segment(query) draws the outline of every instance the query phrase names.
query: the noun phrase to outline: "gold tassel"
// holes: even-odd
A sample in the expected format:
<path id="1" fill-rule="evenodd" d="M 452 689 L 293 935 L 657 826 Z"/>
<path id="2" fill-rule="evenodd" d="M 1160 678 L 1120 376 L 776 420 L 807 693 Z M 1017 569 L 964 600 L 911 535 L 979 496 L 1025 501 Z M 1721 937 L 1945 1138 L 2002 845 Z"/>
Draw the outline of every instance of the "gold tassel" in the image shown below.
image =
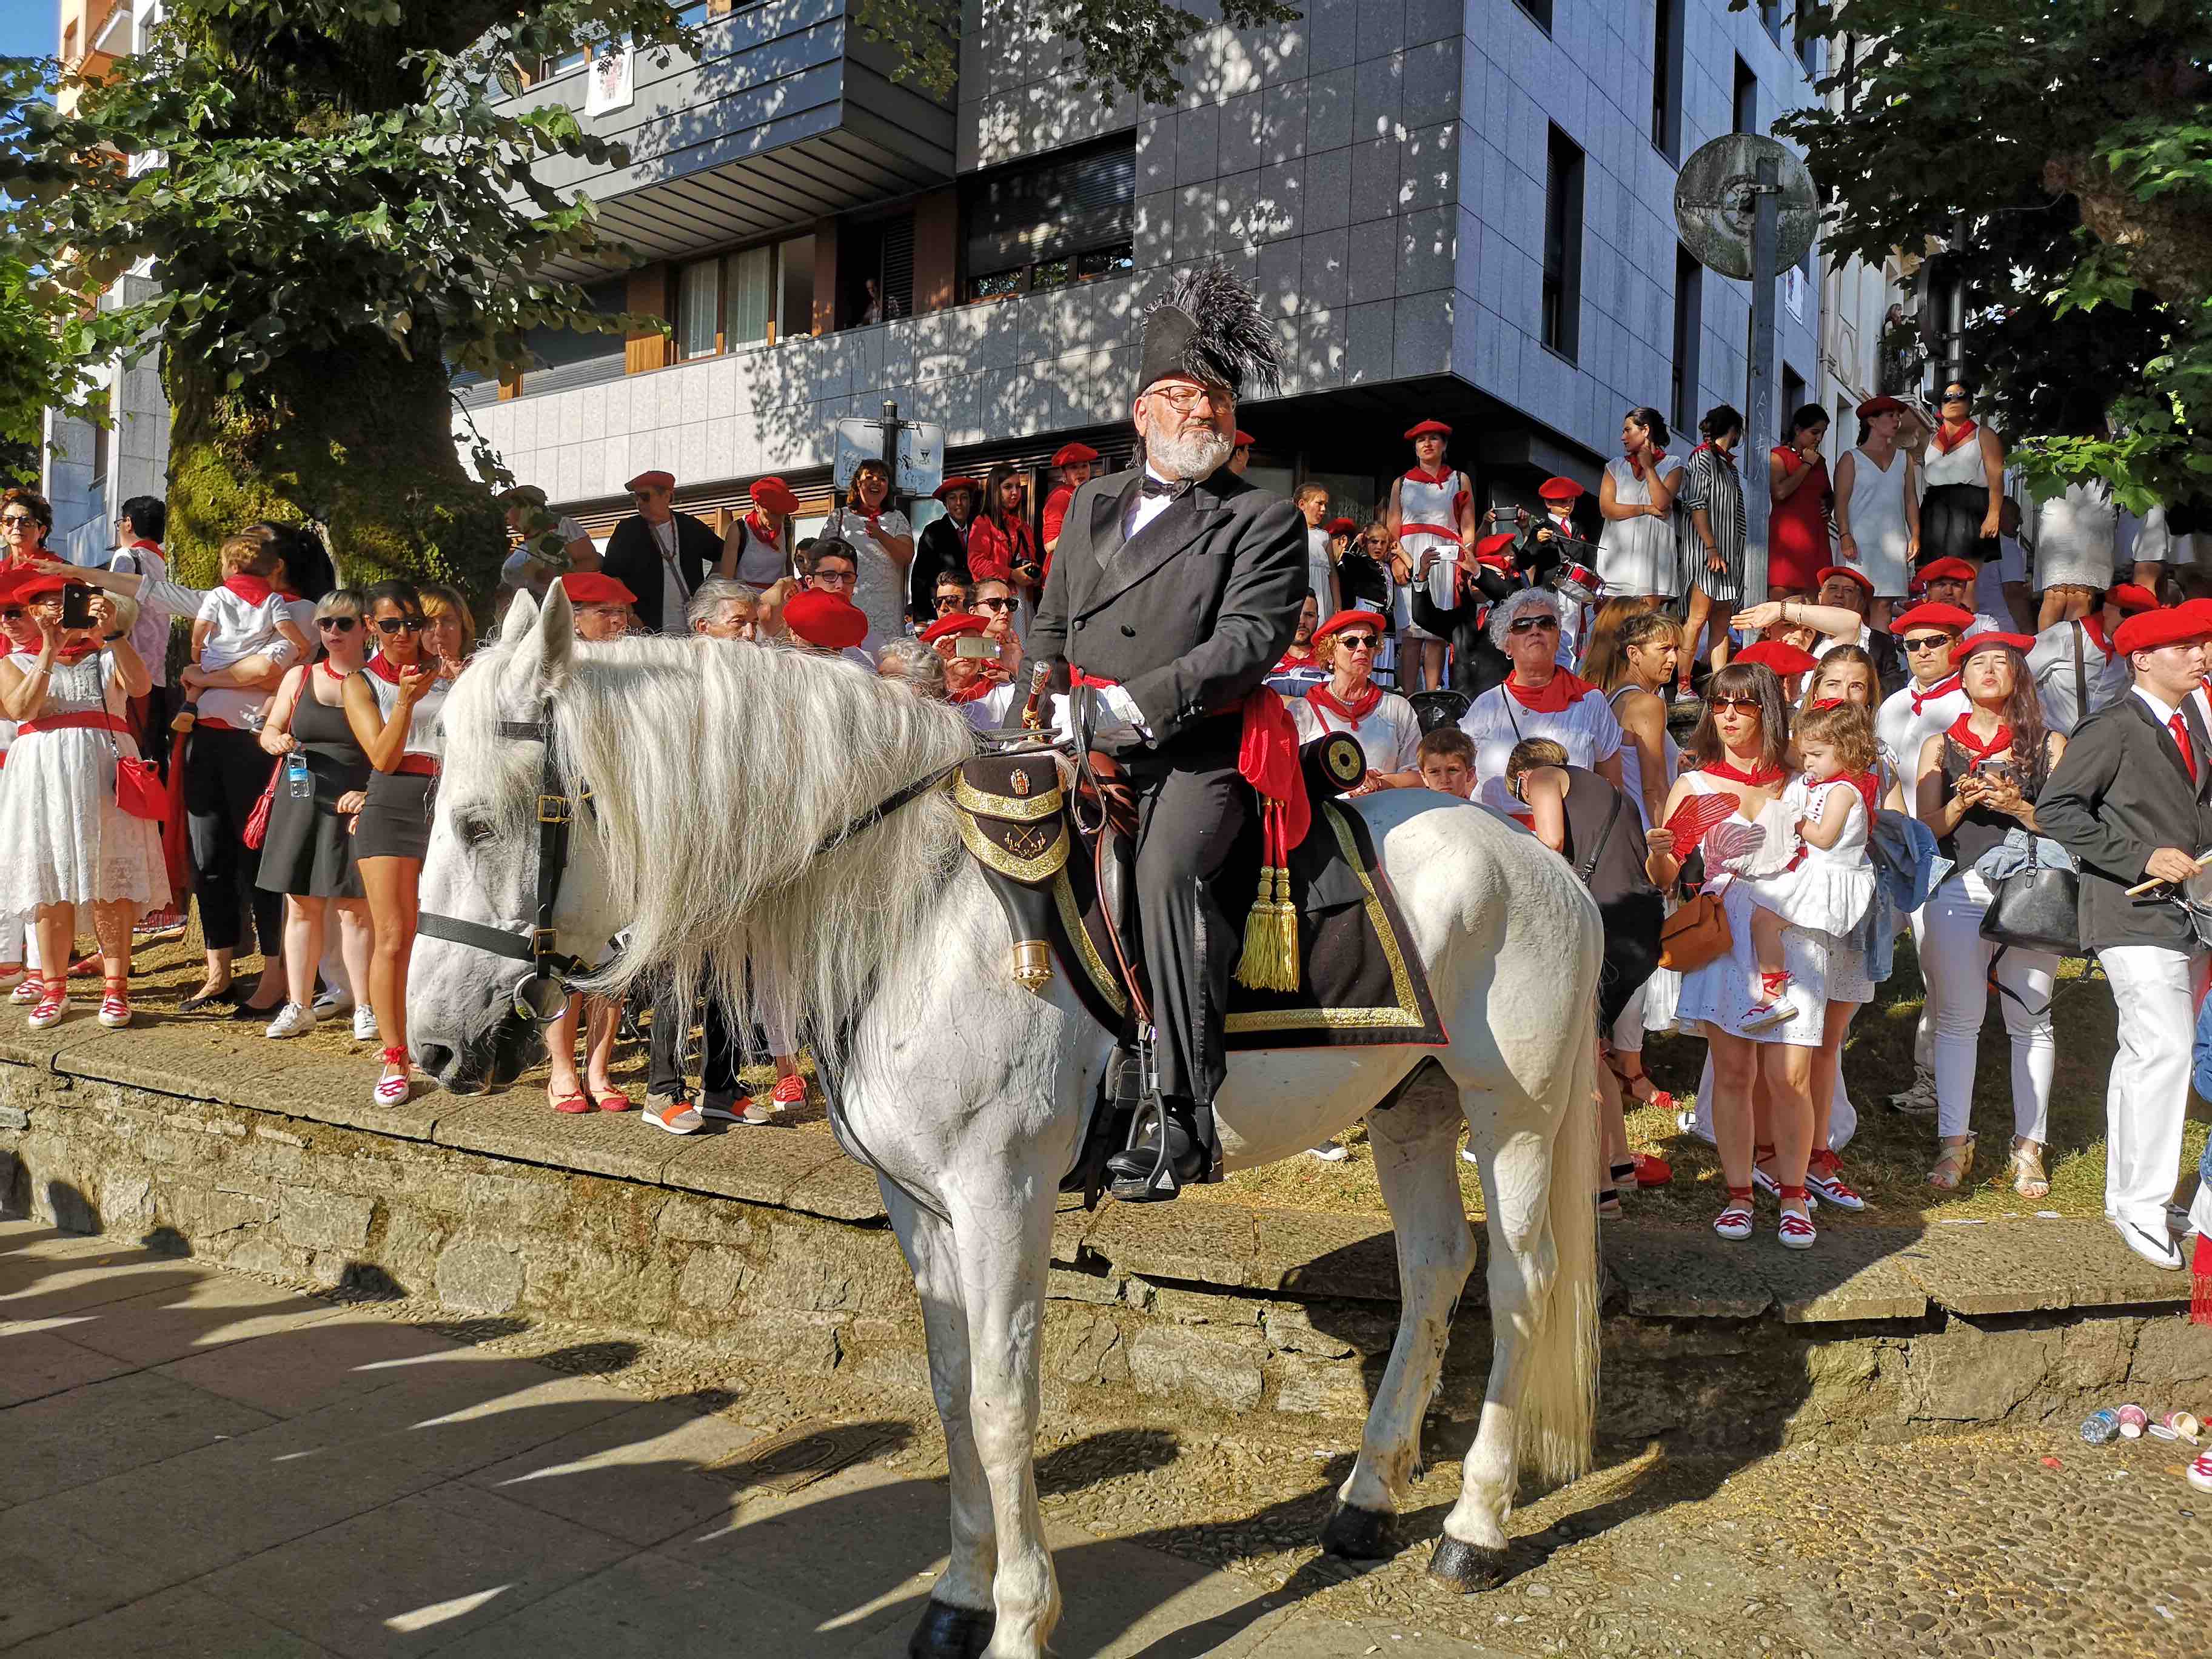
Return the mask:
<path id="1" fill-rule="evenodd" d="M 1274 915 L 1276 930 L 1275 951 L 1278 973 L 1273 988 L 1288 992 L 1297 990 L 1300 981 L 1297 911 L 1291 900 L 1287 867 L 1279 867 L 1275 872 L 1275 895 Z"/>
<path id="2" fill-rule="evenodd" d="M 1269 985 L 1273 971 L 1272 962 L 1273 906 L 1268 901 L 1276 872 L 1271 867 L 1263 867 L 1258 894 L 1247 918 L 1242 951 L 1233 975 L 1237 982 L 1253 988 L 1265 988 Z"/>

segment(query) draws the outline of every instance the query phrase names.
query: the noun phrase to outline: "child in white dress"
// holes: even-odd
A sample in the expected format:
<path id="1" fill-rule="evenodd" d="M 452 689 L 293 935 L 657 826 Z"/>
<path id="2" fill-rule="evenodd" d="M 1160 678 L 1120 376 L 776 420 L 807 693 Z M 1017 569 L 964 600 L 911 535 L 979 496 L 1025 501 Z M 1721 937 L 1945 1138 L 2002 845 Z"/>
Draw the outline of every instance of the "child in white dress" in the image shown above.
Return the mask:
<path id="1" fill-rule="evenodd" d="M 1850 703 L 1808 712 L 1799 722 L 1796 742 L 1804 770 L 1786 789 L 1781 803 L 1804 845 L 1787 867 L 1771 875 L 1741 878 L 1754 906 L 1752 930 L 1759 980 L 1743 1029 L 1752 1032 L 1789 1022 L 1799 1012 L 1789 995 L 1792 978 L 1784 967 L 1784 930 L 1795 927 L 1832 935 L 1847 935 L 1859 924 L 1873 898 L 1875 878 L 1868 849 L 1875 750 L 1872 726 L 1865 710 Z"/>

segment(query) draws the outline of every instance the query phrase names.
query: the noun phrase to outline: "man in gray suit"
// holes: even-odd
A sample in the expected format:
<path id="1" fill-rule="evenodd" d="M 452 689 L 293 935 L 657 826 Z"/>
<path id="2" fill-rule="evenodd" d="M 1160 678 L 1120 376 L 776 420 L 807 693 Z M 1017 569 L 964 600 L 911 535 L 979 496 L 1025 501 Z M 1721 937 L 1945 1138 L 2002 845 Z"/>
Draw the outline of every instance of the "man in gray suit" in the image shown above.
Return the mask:
<path id="1" fill-rule="evenodd" d="M 1102 720 L 1092 744 L 1125 765 L 1140 807 L 1135 872 L 1141 947 L 1151 988 L 1161 1115 L 1149 1138 L 1109 1161 L 1115 1196 L 1129 1202 L 1172 1198 L 1188 1181 L 1215 1175 L 1210 1106 L 1223 1078 L 1222 1010 L 1243 931 L 1215 904 L 1209 887 L 1255 809 L 1252 791 L 1238 773 L 1241 702 L 1270 672 L 1294 635 L 1306 579 L 1304 524 L 1291 503 L 1249 484 L 1230 471 L 1238 397 L 1249 383 L 1269 389 L 1280 381 L 1279 347 L 1249 286 L 1214 265 L 1182 277 L 1146 315 L 1133 419 L 1145 450 L 1143 468 L 1085 483 L 1071 501 L 1027 645 L 1038 661 L 1065 656 L 1078 696 L 1089 687 Z"/>

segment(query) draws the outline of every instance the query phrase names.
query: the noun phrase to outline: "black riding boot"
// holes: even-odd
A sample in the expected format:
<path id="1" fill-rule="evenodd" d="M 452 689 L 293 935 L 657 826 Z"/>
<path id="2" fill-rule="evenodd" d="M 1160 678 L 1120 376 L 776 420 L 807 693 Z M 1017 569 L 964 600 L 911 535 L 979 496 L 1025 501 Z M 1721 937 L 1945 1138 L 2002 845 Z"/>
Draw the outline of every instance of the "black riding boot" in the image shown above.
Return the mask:
<path id="1" fill-rule="evenodd" d="M 1110 1195 L 1123 1202 L 1166 1201 L 1177 1196 L 1182 1187 L 1200 1177 L 1207 1155 L 1200 1139 L 1194 1103 L 1177 1097 L 1161 1097 L 1158 1111 L 1140 1114 L 1146 1132 L 1126 1150 L 1113 1155 L 1107 1161 Z M 1163 1133 L 1166 1143 L 1166 1158 L 1161 1157 Z"/>

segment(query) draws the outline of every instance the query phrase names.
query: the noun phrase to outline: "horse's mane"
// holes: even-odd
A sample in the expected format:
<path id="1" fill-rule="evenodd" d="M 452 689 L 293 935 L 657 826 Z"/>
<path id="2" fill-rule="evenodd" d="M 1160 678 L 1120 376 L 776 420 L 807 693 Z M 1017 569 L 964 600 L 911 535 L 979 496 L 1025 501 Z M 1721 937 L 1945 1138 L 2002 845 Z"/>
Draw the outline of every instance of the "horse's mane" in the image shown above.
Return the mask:
<path id="1" fill-rule="evenodd" d="M 881 969 L 906 954 L 963 856 L 950 796 L 933 791 L 823 856 L 815 849 L 848 823 L 904 787 L 971 752 L 972 730 L 958 711 L 841 662 L 780 646 L 749 646 L 700 639 L 641 637 L 578 647 L 553 705 L 569 788 L 588 781 L 593 804 L 578 830 L 598 836 L 617 913 L 629 918 L 629 948 L 594 987 L 620 995 L 647 969 L 672 970 L 678 1007 L 703 988 L 742 1016 L 755 1013 L 763 995 L 811 1028 L 817 1054 L 834 1048 Z M 465 743 L 479 743 L 489 720 L 473 720 Z M 742 1041 L 750 1019 L 733 1021 Z"/>

